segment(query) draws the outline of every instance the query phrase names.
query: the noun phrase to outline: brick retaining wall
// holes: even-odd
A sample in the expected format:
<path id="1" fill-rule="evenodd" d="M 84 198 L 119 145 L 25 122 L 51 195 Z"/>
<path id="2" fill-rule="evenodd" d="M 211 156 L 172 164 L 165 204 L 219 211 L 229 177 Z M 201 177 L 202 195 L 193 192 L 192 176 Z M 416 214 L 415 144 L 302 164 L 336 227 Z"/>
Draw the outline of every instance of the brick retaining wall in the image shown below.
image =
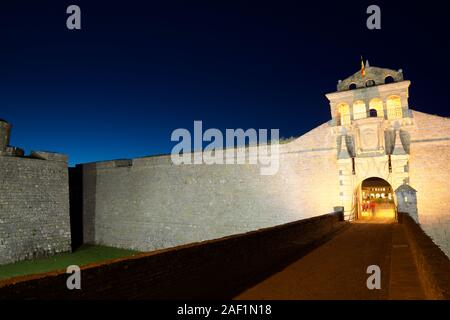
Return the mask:
<path id="1" fill-rule="evenodd" d="M 406 232 L 415 260 L 426 296 L 430 299 L 450 299 L 450 260 L 445 254 L 422 229 L 408 214 L 399 213 L 399 222 L 404 224 Z"/>
<path id="2" fill-rule="evenodd" d="M 343 213 L 334 213 L 234 236 L 142 254 L 129 258 L 118 259 L 104 263 L 88 265 L 82 268 L 82 290 L 69 291 L 66 287 L 67 274 L 61 271 L 0 281 L 0 299 L 172 299 L 196 299 L 231 298 L 244 289 L 303 255 L 331 237 L 334 233 L 349 223 L 343 222 Z"/>

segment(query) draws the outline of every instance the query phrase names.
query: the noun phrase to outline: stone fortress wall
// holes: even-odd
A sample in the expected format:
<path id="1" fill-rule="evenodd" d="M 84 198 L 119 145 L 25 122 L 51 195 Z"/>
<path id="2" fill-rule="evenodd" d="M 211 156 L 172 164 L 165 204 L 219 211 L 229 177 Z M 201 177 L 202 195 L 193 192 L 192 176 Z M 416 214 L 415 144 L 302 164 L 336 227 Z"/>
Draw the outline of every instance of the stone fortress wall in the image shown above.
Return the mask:
<path id="1" fill-rule="evenodd" d="M 270 176 L 261 176 L 258 165 L 172 165 L 170 155 L 135 159 L 127 161 L 111 161 L 82 165 L 84 186 L 84 241 L 93 243 L 147 251 L 240 233 L 332 212 L 343 203 L 341 195 L 338 165 L 336 161 L 337 147 L 328 124 L 324 124 L 292 142 L 280 146 L 280 168 L 277 174 Z M 450 210 L 448 182 L 450 178 L 450 119 L 413 111 L 414 127 L 410 132 L 411 141 L 409 167 L 410 186 L 417 191 L 418 220 L 424 229 L 446 253 L 450 256 Z"/>
<path id="2" fill-rule="evenodd" d="M 188 165 L 173 165 L 170 156 L 161 156 L 135 159 L 127 161 L 111 161 L 82 165 L 84 198 L 84 213 L 83 218 L 85 242 L 146 251 L 217 238 L 276 225 L 333 212 L 338 191 L 337 167 L 335 161 L 336 147 L 326 123 L 291 143 L 280 146 L 280 168 L 277 174 L 265 176 L 260 174 L 259 166 L 251 164 L 210 165 L 206 164 Z"/>
<path id="3" fill-rule="evenodd" d="M 365 83 L 358 74 L 338 83 L 338 91 L 329 95 L 332 119 L 298 138 L 279 147 L 279 171 L 273 175 L 261 175 L 260 166 L 253 164 L 213 164 L 174 165 L 169 155 L 91 163 L 76 166 L 82 175 L 83 242 L 147 251 L 242 233 L 343 210 L 348 220 L 354 218 L 355 194 L 364 179 L 375 177 L 386 179 L 396 191 L 397 210 L 409 213 L 435 242 L 450 256 L 450 218 L 448 181 L 450 177 L 450 119 L 410 110 L 408 106 L 408 93 L 409 81 L 404 81 L 402 73 L 372 68 L 367 70 L 367 77 L 390 74 L 398 82 L 385 85 L 378 80 L 365 89 Z M 0 265 L 39 255 L 51 254 L 70 250 L 70 226 L 67 158 L 63 155 L 43 152 L 34 152 L 24 158 L 23 150 L 9 146 L 10 124 L 0 120 Z M 372 101 L 377 114 L 368 116 Z M 352 91 L 345 89 L 356 82 L 356 89 Z M 395 94 L 399 99 L 388 100 Z M 367 111 L 363 116 L 357 109 Z M 395 108 L 388 107 L 394 101 Z M 392 166 L 388 170 L 389 158 Z"/>
<path id="4" fill-rule="evenodd" d="M 341 180 L 336 160 L 337 148 L 329 124 L 324 124 L 286 145 L 280 145 L 280 168 L 277 174 L 270 176 L 261 176 L 258 165 L 173 165 L 169 156 L 148 157 L 124 161 L 119 160 L 82 165 L 84 186 L 84 242 L 100 244 L 146 251 L 215 238 L 277 225 L 334 211 L 345 204 L 339 192 Z M 414 126 L 410 131 L 411 147 L 409 163 L 409 174 L 410 184 L 417 192 L 417 220 L 430 237 L 450 256 L 450 211 L 448 181 L 450 177 L 450 119 L 413 111 Z"/>
<path id="5" fill-rule="evenodd" d="M 423 229 L 446 254 L 450 257 L 450 119 L 415 111 L 414 112 L 415 127 L 409 131 L 411 145 L 409 167 L 410 184 L 417 192 L 418 221 Z"/>
<path id="6" fill-rule="evenodd" d="M 382 178 L 390 183 L 395 193 L 398 210 L 409 213 L 450 257 L 450 227 L 449 190 L 446 183 L 450 176 L 450 120 L 408 109 L 408 93 L 409 81 L 404 81 L 402 72 L 372 67 L 367 69 L 366 79 L 358 73 L 338 83 L 338 92 L 326 95 L 330 100 L 331 120 L 289 143 L 280 145 L 280 170 L 273 176 L 262 176 L 258 166 L 250 164 L 240 165 L 173 165 L 170 156 L 161 156 L 85 164 L 79 166 L 83 174 L 83 218 L 85 242 L 147 251 L 226 236 L 281 224 L 344 209 L 347 219 L 355 218 L 355 195 L 363 180 L 372 177 Z M 394 83 L 384 84 L 384 77 L 393 77 Z M 357 90 L 351 91 L 346 88 L 355 82 Z M 369 116 L 369 107 L 378 113 Z M 363 117 L 357 109 L 363 105 Z M 376 79 L 368 85 L 367 79 Z M 342 107 L 347 107 L 346 112 L 342 113 Z"/>
<path id="7" fill-rule="evenodd" d="M 17 152 L 18 148 L 9 147 L 9 137 L 2 136 L 0 139 L 6 143 L 1 144 L 0 159 L 0 265 L 35 257 L 68 251 L 71 249 L 71 242 L 69 208 L 69 195 L 67 157 L 59 154 L 44 152 L 33 152 L 27 157 L 19 156 L 23 151 Z M 7 127 L 9 131 L 3 130 L 2 134 L 9 133 L 11 126 L 4 121 L 0 121 L 0 126 Z"/>

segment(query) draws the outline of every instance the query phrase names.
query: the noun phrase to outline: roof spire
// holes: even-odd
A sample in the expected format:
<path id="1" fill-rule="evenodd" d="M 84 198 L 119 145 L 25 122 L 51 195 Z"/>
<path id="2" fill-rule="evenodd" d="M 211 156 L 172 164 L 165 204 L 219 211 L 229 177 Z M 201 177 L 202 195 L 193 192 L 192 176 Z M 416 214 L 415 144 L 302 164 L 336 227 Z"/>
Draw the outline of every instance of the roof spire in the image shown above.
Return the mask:
<path id="1" fill-rule="evenodd" d="M 365 67 L 370 67 L 368 58 L 366 61 Z"/>

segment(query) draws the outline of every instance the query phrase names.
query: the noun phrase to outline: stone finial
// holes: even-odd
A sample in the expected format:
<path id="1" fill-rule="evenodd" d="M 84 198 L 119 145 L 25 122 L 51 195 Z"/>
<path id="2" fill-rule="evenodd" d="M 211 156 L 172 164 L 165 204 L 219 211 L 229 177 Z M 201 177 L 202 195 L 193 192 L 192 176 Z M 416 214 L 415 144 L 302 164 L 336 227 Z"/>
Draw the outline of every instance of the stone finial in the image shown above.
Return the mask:
<path id="1" fill-rule="evenodd" d="M 342 135 L 338 137 L 338 159 L 346 159 L 350 158 L 350 155 L 347 148 L 346 139 L 346 135 Z"/>
<path id="2" fill-rule="evenodd" d="M 367 58 L 365 66 L 366 68 L 369 67 L 370 67 L 369 62 L 369 61 Z"/>
<path id="3" fill-rule="evenodd" d="M 347 148 L 347 150 L 350 155 L 350 157 L 355 157 L 356 155 L 355 143 L 354 138 L 352 135 L 346 135 L 345 140 Z"/>
<path id="4" fill-rule="evenodd" d="M 392 154 L 395 155 L 402 155 L 406 154 L 405 150 L 402 143 L 400 135 L 400 130 L 395 130 L 395 135 L 394 146 Z"/>

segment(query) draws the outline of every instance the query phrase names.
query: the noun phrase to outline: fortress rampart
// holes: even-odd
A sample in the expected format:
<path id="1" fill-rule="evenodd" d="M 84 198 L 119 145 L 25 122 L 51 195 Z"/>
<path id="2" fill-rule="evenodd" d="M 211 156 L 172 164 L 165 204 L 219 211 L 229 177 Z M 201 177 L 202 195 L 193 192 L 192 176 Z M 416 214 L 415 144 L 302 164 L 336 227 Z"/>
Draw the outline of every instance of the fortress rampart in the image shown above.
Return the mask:
<path id="1" fill-rule="evenodd" d="M 216 165 L 173 165 L 170 156 L 163 156 L 87 164 L 79 167 L 83 172 L 84 211 L 83 218 L 85 242 L 147 251 L 216 238 L 273 226 L 306 218 L 325 212 L 333 212 L 338 190 L 337 185 L 337 170 L 334 158 L 336 151 L 331 139 L 327 147 L 314 150 L 314 140 L 328 136 L 326 124 L 294 142 L 280 146 L 280 170 L 275 176 L 265 176 L 260 174 L 259 166 L 250 164 Z"/>
<path id="2" fill-rule="evenodd" d="M 331 120 L 273 151 L 279 160 L 279 169 L 274 175 L 262 175 L 261 164 L 253 164 L 248 161 L 241 164 L 174 164 L 169 155 L 98 162 L 78 165 L 73 171 L 77 186 L 71 185 L 72 199 L 81 199 L 79 203 L 73 204 L 73 216 L 82 216 L 82 242 L 145 251 L 161 249 L 238 234 L 309 218 L 329 212 L 343 212 L 346 220 L 362 219 L 369 214 L 376 216 L 376 210 L 367 213 L 367 204 L 377 204 L 389 218 L 397 218 L 397 212 L 408 213 L 446 254 L 450 257 L 450 206 L 448 182 L 450 178 L 450 119 L 427 114 L 409 109 L 408 100 L 410 81 L 404 80 L 402 71 L 370 67 L 365 78 L 358 73 L 338 83 L 338 91 L 326 95 L 330 102 Z M 64 155 L 46 152 L 33 152 L 25 158 L 21 149 L 9 146 L 11 127 L 5 120 L 0 123 L 0 265 L 38 255 L 67 251 L 70 247 L 69 189 L 67 159 Z M 395 82 L 386 83 L 389 77 Z"/>
<path id="3" fill-rule="evenodd" d="M 280 168 L 277 174 L 270 176 L 261 176 L 258 165 L 247 164 L 237 165 L 173 165 L 170 156 L 161 156 L 85 164 L 78 167 L 83 172 L 83 217 L 85 242 L 148 251 L 236 234 L 307 218 L 326 212 L 338 211 L 347 204 L 341 192 L 342 184 L 347 183 L 341 174 L 337 160 L 338 144 L 329 123 L 325 123 L 292 142 L 280 145 Z M 357 167 L 355 177 L 349 172 L 351 179 L 380 176 L 390 181 L 397 191 L 397 204 L 402 211 L 410 213 L 434 241 L 450 256 L 449 221 L 450 217 L 447 182 L 450 177 L 450 119 L 413 111 L 410 126 L 401 133 L 410 154 L 397 158 L 393 155 L 393 172 L 389 172 L 387 166 L 375 169 L 371 167 L 370 158 L 361 158 L 361 164 L 368 167 L 358 176 L 363 166 Z M 394 183 L 404 179 L 406 174 L 409 180 L 407 194 Z M 412 196 L 417 196 L 415 203 Z"/>
<path id="4" fill-rule="evenodd" d="M 61 252 L 70 251 L 71 247 L 70 221 L 69 214 L 69 195 L 67 157 L 61 154 L 45 152 L 33 152 L 27 157 L 19 156 L 15 153 L 5 152 L 0 155 L 0 265 L 31 258 L 48 255 Z M 7 141 L 8 145 L 3 145 L 3 150 L 19 150 L 9 146 L 9 138 L 0 136 L 0 140 Z M 11 132 L 4 130 L 2 134 Z"/>

